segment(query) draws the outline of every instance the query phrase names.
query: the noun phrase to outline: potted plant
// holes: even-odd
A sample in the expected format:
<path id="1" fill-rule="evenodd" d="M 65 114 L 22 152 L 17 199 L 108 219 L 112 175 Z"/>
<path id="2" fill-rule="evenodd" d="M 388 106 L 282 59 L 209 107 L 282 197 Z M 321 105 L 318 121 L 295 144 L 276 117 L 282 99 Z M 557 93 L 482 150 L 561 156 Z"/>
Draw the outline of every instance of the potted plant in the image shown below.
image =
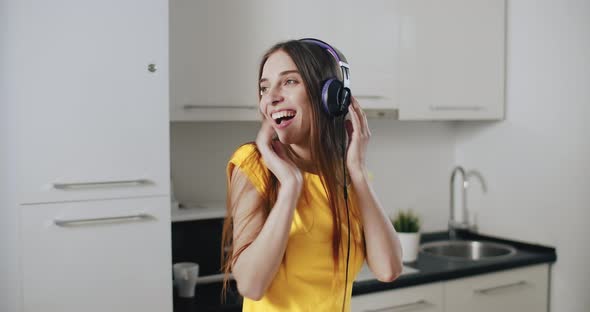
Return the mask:
<path id="1" fill-rule="evenodd" d="M 401 210 L 392 218 L 392 223 L 399 237 L 402 249 L 402 259 L 404 263 L 415 261 L 417 258 L 420 239 L 420 217 L 409 210 L 405 211 Z"/>

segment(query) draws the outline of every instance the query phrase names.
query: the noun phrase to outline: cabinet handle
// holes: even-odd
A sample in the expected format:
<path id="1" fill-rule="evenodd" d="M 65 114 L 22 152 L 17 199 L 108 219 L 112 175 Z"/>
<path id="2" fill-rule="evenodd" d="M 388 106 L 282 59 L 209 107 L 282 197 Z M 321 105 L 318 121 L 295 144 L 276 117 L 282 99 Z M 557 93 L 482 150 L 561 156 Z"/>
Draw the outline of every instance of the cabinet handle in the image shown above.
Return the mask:
<path id="1" fill-rule="evenodd" d="M 129 185 L 134 185 L 141 186 L 154 183 L 152 181 L 145 179 L 137 179 L 135 180 L 125 180 L 109 181 L 87 182 L 65 183 L 52 183 L 53 188 L 62 190 L 66 189 L 87 188 L 91 188 L 111 186 L 115 186 L 120 185 L 120 186 Z"/>
<path id="2" fill-rule="evenodd" d="M 94 218 L 74 219 L 63 220 L 59 219 L 54 219 L 54 224 L 57 226 L 63 227 L 81 225 L 96 223 L 114 222 L 129 221 L 137 221 L 150 219 L 154 219 L 154 217 L 148 214 L 144 213 L 138 213 L 140 214 L 111 217 Z"/>
<path id="3" fill-rule="evenodd" d="M 386 97 L 378 95 L 353 95 L 354 97 L 358 99 L 362 99 L 375 100 L 386 99 Z"/>
<path id="4" fill-rule="evenodd" d="M 455 111 L 459 110 L 476 111 L 485 110 L 485 106 L 432 106 L 431 104 L 430 108 L 431 110 L 440 111 Z"/>
<path id="5" fill-rule="evenodd" d="M 479 294 L 487 294 L 494 291 L 498 290 L 512 287 L 523 286 L 527 284 L 527 282 L 523 280 L 517 282 L 488 288 L 480 289 L 476 289 L 475 288 L 474 293 Z"/>
<path id="6" fill-rule="evenodd" d="M 254 110 L 258 107 L 250 106 L 228 105 L 185 105 L 182 107 L 186 110 L 195 109 L 241 109 Z"/>
<path id="7" fill-rule="evenodd" d="M 415 308 L 417 307 L 430 306 L 429 302 L 423 299 L 422 299 L 415 302 L 391 306 L 377 309 L 368 310 L 364 310 L 364 312 L 380 312 L 395 311 L 399 309 Z"/>

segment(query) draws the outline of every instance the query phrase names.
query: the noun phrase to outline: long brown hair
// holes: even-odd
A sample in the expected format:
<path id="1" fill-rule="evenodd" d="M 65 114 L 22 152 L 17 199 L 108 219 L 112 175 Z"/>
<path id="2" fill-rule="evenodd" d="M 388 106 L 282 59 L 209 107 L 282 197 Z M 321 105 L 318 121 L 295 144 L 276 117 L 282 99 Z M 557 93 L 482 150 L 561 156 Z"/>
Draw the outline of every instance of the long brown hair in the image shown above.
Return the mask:
<path id="1" fill-rule="evenodd" d="M 302 78 L 311 107 L 310 153 L 312 162 L 315 166 L 314 170 L 320 177 L 323 187 L 327 194 L 333 222 L 332 249 L 335 276 L 339 269 L 339 259 L 344 253 L 344 245 L 341 233 L 342 229 L 342 221 L 346 222 L 346 215 L 343 190 L 343 168 L 344 162 L 343 151 L 346 147 L 347 138 L 343 130 L 344 117 L 334 118 L 328 116 L 323 110 L 321 100 L 321 92 L 322 82 L 330 78 L 337 77 L 342 80 L 340 69 L 334 58 L 326 50 L 312 43 L 293 40 L 278 43 L 269 49 L 264 55 L 260 63 L 258 75 L 259 82 L 265 63 L 272 54 L 278 51 L 284 51 L 289 55 L 295 64 Z M 222 269 L 225 274 L 222 295 L 224 299 L 231 268 L 241 253 L 252 243 L 253 239 L 237 250 L 233 247 L 233 213 L 236 203 L 231 202 L 231 186 L 229 176 L 226 199 L 227 213 L 223 228 L 221 249 L 222 255 Z M 262 211 L 265 221 L 277 198 L 278 190 L 278 182 L 275 176 L 268 169 L 260 175 L 268 178 L 268 189 L 261 195 L 263 202 L 262 206 L 256 209 L 249 217 Z M 352 237 L 358 237 L 362 234 L 360 230 L 361 217 L 357 206 L 351 203 L 355 200 L 352 190 L 348 186 L 350 214 Z M 245 162 L 259 163 L 262 157 L 257 149 Z M 284 146 L 288 156 L 296 162 L 301 161 L 288 144 Z M 347 176 L 346 180 L 351 181 Z"/>

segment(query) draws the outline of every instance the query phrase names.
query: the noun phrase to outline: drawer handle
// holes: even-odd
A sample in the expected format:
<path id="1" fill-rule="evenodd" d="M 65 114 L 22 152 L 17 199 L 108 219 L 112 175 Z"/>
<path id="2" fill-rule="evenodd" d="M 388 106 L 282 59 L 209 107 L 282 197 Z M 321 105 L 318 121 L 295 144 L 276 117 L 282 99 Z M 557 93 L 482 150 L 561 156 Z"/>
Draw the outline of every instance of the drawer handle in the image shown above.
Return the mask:
<path id="1" fill-rule="evenodd" d="M 372 310 L 364 310 L 364 312 L 380 312 L 395 311 L 399 309 L 415 308 L 419 307 L 430 306 L 430 303 L 427 301 L 422 299 L 415 302 L 391 306 Z"/>
<path id="2" fill-rule="evenodd" d="M 258 108 L 257 106 L 249 106 L 229 105 L 185 105 L 182 107 L 186 110 L 197 109 L 241 109 L 254 110 Z"/>
<path id="3" fill-rule="evenodd" d="M 63 227 L 89 224 L 110 222 L 133 221 L 138 221 L 150 219 L 154 219 L 154 217 L 148 214 L 144 213 L 140 213 L 138 214 L 121 216 L 111 217 L 94 218 L 74 219 L 63 220 L 59 219 L 54 219 L 54 224 L 57 226 Z"/>
<path id="4" fill-rule="evenodd" d="M 475 288 L 474 293 L 481 294 L 487 294 L 494 291 L 502 289 L 520 286 L 523 286 L 527 284 L 527 282 L 523 280 L 517 282 L 488 288 L 480 289 L 476 289 Z"/>
<path id="5" fill-rule="evenodd" d="M 53 188 L 63 190 L 68 189 L 91 188 L 103 187 L 114 186 L 131 186 L 129 185 L 137 186 L 141 186 L 151 184 L 153 184 L 153 182 L 147 179 L 137 179 L 133 180 L 126 180 L 106 181 L 88 182 L 66 183 L 52 183 Z"/>
<path id="6" fill-rule="evenodd" d="M 387 98 L 385 96 L 377 95 L 354 95 L 354 97 L 358 99 L 375 100 L 383 100 Z"/>
<path id="7" fill-rule="evenodd" d="M 482 106 L 430 106 L 431 111 L 432 110 L 439 111 L 455 111 L 459 110 L 474 111 L 478 111 L 483 110 L 486 108 Z"/>

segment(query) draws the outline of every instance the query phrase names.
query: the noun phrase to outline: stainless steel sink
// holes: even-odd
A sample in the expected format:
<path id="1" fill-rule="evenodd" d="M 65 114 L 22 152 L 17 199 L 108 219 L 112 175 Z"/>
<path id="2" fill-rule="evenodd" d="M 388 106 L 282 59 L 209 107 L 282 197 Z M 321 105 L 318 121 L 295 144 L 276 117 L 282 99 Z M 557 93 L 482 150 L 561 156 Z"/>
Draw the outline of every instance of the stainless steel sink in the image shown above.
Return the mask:
<path id="1" fill-rule="evenodd" d="M 482 260 L 506 258 L 516 254 L 516 249 L 511 246 L 499 243 L 482 241 L 460 240 L 444 240 L 421 244 L 419 252 L 422 253 L 439 257 L 451 260 L 478 261 Z"/>

